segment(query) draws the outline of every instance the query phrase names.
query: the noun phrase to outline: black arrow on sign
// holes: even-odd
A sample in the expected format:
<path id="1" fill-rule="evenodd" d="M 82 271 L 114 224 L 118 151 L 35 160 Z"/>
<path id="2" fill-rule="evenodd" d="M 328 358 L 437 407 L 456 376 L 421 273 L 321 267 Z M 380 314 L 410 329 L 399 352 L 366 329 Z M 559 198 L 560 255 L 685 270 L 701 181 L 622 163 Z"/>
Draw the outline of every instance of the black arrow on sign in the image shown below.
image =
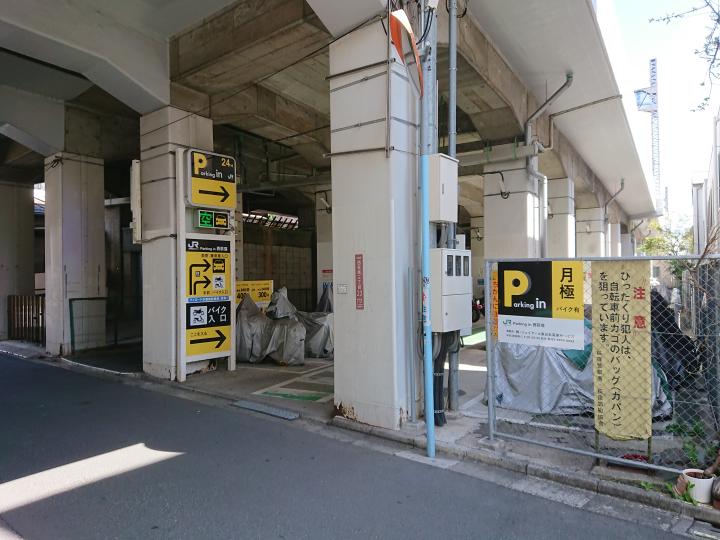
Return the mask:
<path id="1" fill-rule="evenodd" d="M 207 276 L 203 276 L 202 280 L 196 281 L 192 284 L 192 287 L 193 295 L 197 295 L 197 286 L 201 284 L 203 285 L 203 289 L 207 289 L 208 286 L 211 282 L 208 278 Z"/>
<path id="2" fill-rule="evenodd" d="M 204 260 L 202 264 L 191 264 L 189 268 L 190 287 L 193 291 L 193 296 L 196 291 L 196 285 L 202 281 L 193 283 L 193 270 L 196 268 L 200 268 L 204 273 L 210 269 L 210 264 L 208 260 Z M 204 288 L 207 288 L 207 286 L 210 282 L 207 277 L 204 278 L 207 282 Z"/>
<path id="3" fill-rule="evenodd" d="M 220 188 L 221 191 L 199 190 L 200 194 L 212 195 L 216 196 L 221 197 L 221 202 L 225 202 L 231 194 L 225 187 L 221 185 Z"/>
<path id="4" fill-rule="evenodd" d="M 216 337 L 203 338 L 193 339 L 190 340 L 190 344 L 196 344 L 216 342 L 215 348 L 218 349 L 227 339 L 225 335 L 219 330 L 215 330 L 216 334 Z"/>

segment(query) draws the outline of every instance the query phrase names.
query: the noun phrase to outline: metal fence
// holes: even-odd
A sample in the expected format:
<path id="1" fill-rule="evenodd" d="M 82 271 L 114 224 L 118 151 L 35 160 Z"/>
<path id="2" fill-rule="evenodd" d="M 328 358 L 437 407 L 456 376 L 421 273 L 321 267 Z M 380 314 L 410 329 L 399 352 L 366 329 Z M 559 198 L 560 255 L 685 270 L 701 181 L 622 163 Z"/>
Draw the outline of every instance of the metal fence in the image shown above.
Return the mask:
<path id="1" fill-rule="evenodd" d="M 115 347 L 126 344 L 138 342 L 142 339 L 142 319 L 125 316 L 120 301 L 113 297 L 69 298 L 71 350 L 73 354 L 86 350 Z"/>
<path id="2" fill-rule="evenodd" d="M 13 340 L 22 340 L 41 344 L 45 343 L 45 295 L 8 295 L 7 300 L 8 318 L 7 316 L 8 326 L 8 339 Z"/>
<path id="3" fill-rule="evenodd" d="M 557 449 L 618 463 L 666 471 L 708 467 L 717 455 L 720 427 L 720 258 L 650 258 L 638 257 L 629 259 L 587 258 L 568 260 L 487 260 L 485 269 L 488 373 L 486 392 L 490 436 Z M 666 285 L 652 278 L 651 266 L 662 265 L 673 277 Z M 573 262 L 577 271 L 576 283 L 571 291 L 561 279 Z M 582 288 L 582 299 L 567 299 Z M 517 315 L 523 308 L 530 316 Z M 529 301 L 522 294 L 529 290 Z"/>

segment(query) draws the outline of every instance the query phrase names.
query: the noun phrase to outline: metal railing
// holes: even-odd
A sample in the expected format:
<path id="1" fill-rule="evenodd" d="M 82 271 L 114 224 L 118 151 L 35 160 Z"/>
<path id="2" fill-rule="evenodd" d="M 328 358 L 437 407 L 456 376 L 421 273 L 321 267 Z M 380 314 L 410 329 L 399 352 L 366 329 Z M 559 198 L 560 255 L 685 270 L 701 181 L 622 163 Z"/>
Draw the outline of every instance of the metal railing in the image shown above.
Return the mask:
<path id="1" fill-rule="evenodd" d="M 611 462 L 670 472 L 709 466 L 717 455 L 720 416 L 720 258 L 714 257 L 654 257 L 505 260 L 486 260 L 485 271 L 488 374 L 486 392 L 489 436 L 571 452 Z M 565 265 L 569 262 L 579 263 L 583 294 L 573 324 L 576 344 L 567 346 L 569 336 L 563 334 L 566 322 L 557 323 L 556 313 L 544 313 L 545 319 L 507 315 L 523 303 L 504 293 L 522 291 L 522 285 L 511 281 L 510 269 L 538 263 Z M 673 263 L 677 288 L 664 296 L 650 283 L 651 265 Z M 559 294 L 560 280 L 547 268 L 551 292 Z"/>
<path id="2" fill-rule="evenodd" d="M 8 320 L 8 339 L 13 340 L 22 340 L 41 344 L 45 343 L 45 295 L 8 295 L 7 300 Z"/>

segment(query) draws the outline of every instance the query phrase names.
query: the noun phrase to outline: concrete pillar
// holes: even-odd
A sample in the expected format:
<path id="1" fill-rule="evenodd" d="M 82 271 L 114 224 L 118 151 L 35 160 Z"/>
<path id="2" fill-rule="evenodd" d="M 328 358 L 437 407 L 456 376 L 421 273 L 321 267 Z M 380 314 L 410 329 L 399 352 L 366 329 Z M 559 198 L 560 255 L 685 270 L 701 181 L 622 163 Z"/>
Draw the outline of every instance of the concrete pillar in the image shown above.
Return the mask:
<path id="1" fill-rule="evenodd" d="M 634 245 L 632 239 L 632 234 L 621 234 L 621 255 L 624 257 L 631 257 L 635 255 L 634 250 Z"/>
<path id="2" fill-rule="evenodd" d="M 606 256 L 606 238 L 604 212 L 603 208 L 589 208 L 579 209 L 576 209 L 576 252 L 579 257 L 598 257 Z"/>
<path id="3" fill-rule="evenodd" d="M 621 256 L 621 227 L 620 223 L 607 223 L 608 237 L 608 249 L 606 252 L 609 256 L 613 257 L 617 257 Z"/>
<path id="4" fill-rule="evenodd" d="M 344 416 L 368 424 L 397 430 L 406 419 L 412 398 L 408 390 L 409 372 L 417 364 L 413 345 L 418 337 L 412 305 L 418 290 L 414 287 L 416 271 L 415 233 L 417 226 L 413 219 L 417 203 L 417 98 L 411 89 L 406 70 L 393 50 L 390 116 L 391 152 L 385 153 L 387 106 L 387 38 L 380 21 L 353 32 L 330 45 L 330 75 L 331 105 L 333 274 L 335 297 L 335 405 Z"/>
<path id="5" fill-rule="evenodd" d="M 315 220 L 317 244 L 316 260 L 317 276 L 317 301 L 322 296 L 323 292 L 326 287 L 332 287 L 333 281 L 333 272 L 332 213 L 332 192 L 328 190 L 316 193 L 315 196 L 315 207 L 316 213 Z"/>
<path id="6" fill-rule="evenodd" d="M 537 180 L 527 176 L 525 160 L 518 160 L 510 162 L 494 163 L 485 167 L 484 198 L 484 249 L 486 258 L 533 258 L 539 256 L 539 226 Z M 504 188 L 500 182 L 504 177 Z"/>
<path id="7" fill-rule="evenodd" d="M 33 185 L 24 185 L 0 182 L 0 340 L 8 339 L 7 302 L 7 295 L 32 295 L 34 290 L 33 247 L 34 240 Z"/>
<path id="8" fill-rule="evenodd" d="M 574 183 L 570 178 L 548 179 L 548 220 L 547 231 L 548 235 L 547 252 L 547 257 L 574 257 L 576 252 L 576 240 L 575 233 L 576 227 L 574 191 Z"/>
<path id="9" fill-rule="evenodd" d="M 104 160 L 63 151 L 45 159 L 46 208 L 45 213 L 46 304 L 46 347 L 50 354 L 67 354 L 71 352 L 70 298 L 94 298 L 106 296 L 106 268 L 104 230 Z M 83 301 L 74 303 L 73 323 L 77 348 L 91 348 L 105 345 L 105 301 Z"/>
<path id="10" fill-rule="evenodd" d="M 152 376 L 172 380 L 176 379 L 176 329 L 177 325 L 176 304 L 177 297 L 176 268 L 176 190 L 178 182 L 176 174 L 175 149 L 189 147 L 213 151 L 212 120 L 169 106 L 142 117 L 140 121 L 142 217 L 143 224 L 142 266 L 143 282 L 143 371 Z"/>
<path id="11" fill-rule="evenodd" d="M 473 282 L 473 296 L 478 297 L 484 295 L 484 288 L 478 281 L 484 279 L 485 262 L 484 249 L 484 216 L 478 216 L 476 217 L 471 217 L 470 244 L 472 262 Z"/>

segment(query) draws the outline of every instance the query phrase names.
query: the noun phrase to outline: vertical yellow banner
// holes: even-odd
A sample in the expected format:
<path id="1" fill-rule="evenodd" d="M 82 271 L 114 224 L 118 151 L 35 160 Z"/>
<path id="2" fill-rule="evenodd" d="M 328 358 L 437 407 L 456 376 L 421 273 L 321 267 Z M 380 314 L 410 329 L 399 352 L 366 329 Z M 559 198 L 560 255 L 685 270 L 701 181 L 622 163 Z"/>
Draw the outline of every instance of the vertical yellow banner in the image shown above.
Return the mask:
<path id="1" fill-rule="evenodd" d="M 595 426 L 598 431 L 615 440 L 646 439 L 652 435 L 651 389 L 652 379 L 651 346 L 650 261 L 597 261 L 592 263 L 592 308 L 593 358 L 595 405 Z"/>
<path id="2" fill-rule="evenodd" d="M 584 278 L 582 261 L 552 261 L 552 318 L 584 320 Z"/>

